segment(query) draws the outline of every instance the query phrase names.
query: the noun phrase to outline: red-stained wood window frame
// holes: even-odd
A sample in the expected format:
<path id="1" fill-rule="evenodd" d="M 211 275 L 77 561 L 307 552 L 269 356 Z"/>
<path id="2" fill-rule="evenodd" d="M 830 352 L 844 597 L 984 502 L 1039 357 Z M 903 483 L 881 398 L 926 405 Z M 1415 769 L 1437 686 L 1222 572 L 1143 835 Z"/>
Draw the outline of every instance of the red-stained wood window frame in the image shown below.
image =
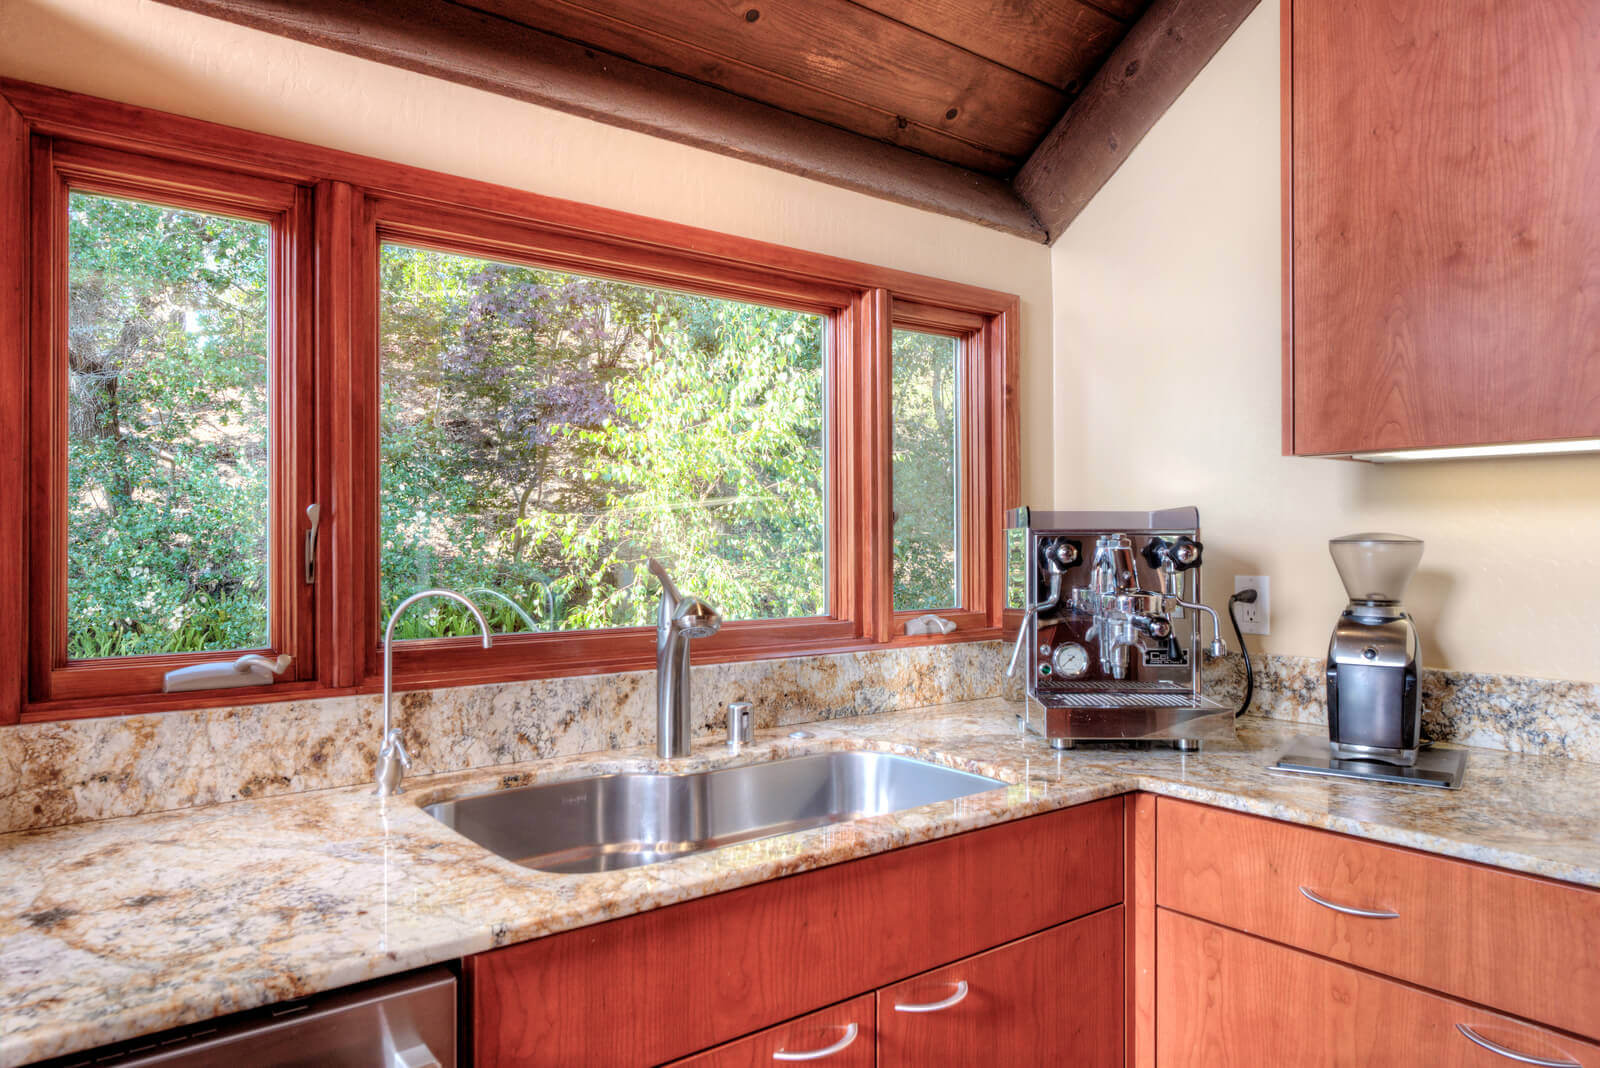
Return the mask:
<path id="1" fill-rule="evenodd" d="M 533 219 L 516 219 L 404 198 L 367 197 L 354 261 L 359 311 L 353 332 L 354 374 L 375 399 L 381 388 L 378 261 L 382 246 L 390 243 L 818 314 L 825 324 L 824 395 L 828 401 L 853 394 L 849 363 L 839 357 L 838 339 L 850 334 L 853 291 L 847 287 L 788 276 L 759 266 L 709 263 L 690 253 L 568 233 Z M 655 663 L 655 627 L 618 627 L 601 629 L 496 635 L 492 649 L 484 650 L 475 638 L 411 640 L 396 644 L 393 656 L 395 684 L 409 688 L 638 669 Z M 865 631 L 861 617 L 840 608 L 857 603 L 848 588 L 854 577 L 849 568 L 828 567 L 826 616 L 728 622 L 712 637 L 696 640 L 695 659 L 703 663 L 817 652 L 860 645 Z M 824 489 L 829 526 L 858 523 L 859 500 L 838 492 L 837 467 L 856 451 L 849 426 L 830 419 L 824 451 Z M 373 507 L 361 520 L 371 545 L 378 544 L 379 434 L 376 423 L 356 428 L 353 462 L 360 497 Z M 360 588 L 364 617 L 373 621 L 364 651 L 366 679 L 382 679 L 377 554 L 363 565 L 370 578 Z"/>
<path id="2" fill-rule="evenodd" d="M 305 444 L 312 424 L 308 306 L 303 296 L 310 231 L 309 197 L 299 186 L 246 174 L 153 158 L 71 140 L 36 136 L 33 140 L 31 226 L 32 277 L 31 358 L 29 370 L 28 500 L 30 704 L 160 694 L 165 673 L 177 667 L 224 660 L 251 652 L 293 657 L 280 686 L 315 678 L 312 590 L 299 576 L 294 534 L 309 497 L 311 455 Z M 68 197 L 74 193 L 100 194 L 179 209 L 251 219 L 268 226 L 269 505 L 268 588 L 270 646 L 263 648 L 69 660 L 67 645 L 67 345 Z"/>
<path id="3" fill-rule="evenodd" d="M 1006 620 L 1003 510 L 1018 503 L 1019 300 L 1010 294 L 586 205 L 0 77 L 0 209 L 30 239 L 0 250 L 0 388 L 0 451 L 0 494 L 14 487 L 27 506 L 0 523 L 0 566 L 11 560 L 30 611 L 0 623 L 0 724 L 372 692 L 381 687 L 377 579 L 378 248 L 387 240 L 827 314 L 828 332 L 828 617 L 734 623 L 695 646 L 696 663 L 997 638 Z M 45 278 L 64 280 L 63 234 L 38 233 L 43 190 L 73 180 L 112 183 L 100 188 L 175 206 L 281 219 L 283 255 L 275 261 L 280 338 L 294 346 L 293 458 L 282 465 L 294 484 L 274 482 L 274 569 L 299 573 L 305 503 L 324 505 L 315 587 L 300 588 L 293 617 L 296 681 L 251 688 L 166 695 L 147 691 L 172 666 L 228 657 L 224 654 L 140 658 L 139 664 L 61 664 L 51 635 L 61 614 L 54 549 L 65 530 L 37 522 L 62 472 L 33 462 L 52 455 L 41 429 L 60 417 L 59 402 L 28 394 L 61 326 Z M 892 332 L 896 325 L 963 338 L 963 568 L 957 632 L 909 638 L 892 606 L 890 369 Z M 603 631 L 499 637 L 487 653 L 467 638 L 397 645 L 396 680 L 401 689 L 653 668 L 653 632 L 647 627 Z"/>
<path id="4" fill-rule="evenodd" d="M 1005 588 L 1004 532 L 1001 526 L 1005 459 L 1004 420 L 998 417 L 1005 405 L 1005 360 L 995 357 L 1000 340 L 992 335 L 992 317 L 907 300 L 896 300 L 892 303 L 890 352 L 893 330 L 904 330 L 950 337 L 959 341 L 957 516 L 957 604 L 948 607 L 892 611 L 892 632 L 903 637 L 908 621 L 932 613 L 956 623 L 957 629 L 942 640 L 972 640 L 973 631 L 996 637 L 1003 623 Z"/>

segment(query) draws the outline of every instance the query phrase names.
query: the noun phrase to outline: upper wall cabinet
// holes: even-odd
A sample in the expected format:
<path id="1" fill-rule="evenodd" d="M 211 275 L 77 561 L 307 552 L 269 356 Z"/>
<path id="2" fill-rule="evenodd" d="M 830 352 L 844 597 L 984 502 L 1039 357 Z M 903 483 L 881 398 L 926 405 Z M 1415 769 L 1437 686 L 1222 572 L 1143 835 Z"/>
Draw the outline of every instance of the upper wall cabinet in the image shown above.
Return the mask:
<path id="1" fill-rule="evenodd" d="M 1284 452 L 1311 455 L 1600 437 L 1600 4 L 1593 0 L 1284 0 L 1285 350 Z"/>

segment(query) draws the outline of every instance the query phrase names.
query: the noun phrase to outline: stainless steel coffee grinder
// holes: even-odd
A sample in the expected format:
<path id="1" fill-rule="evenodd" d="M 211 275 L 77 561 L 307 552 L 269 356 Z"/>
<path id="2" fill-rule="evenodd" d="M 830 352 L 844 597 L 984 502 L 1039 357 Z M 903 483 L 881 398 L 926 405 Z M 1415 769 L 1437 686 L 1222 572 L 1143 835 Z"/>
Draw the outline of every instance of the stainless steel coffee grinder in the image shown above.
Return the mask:
<path id="1" fill-rule="evenodd" d="M 1326 692 L 1330 745 L 1334 756 L 1405 766 L 1414 765 L 1420 745 L 1420 644 L 1417 628 L 1403 605 L 1403 594 L 1423 555 L 1423 541 L 1391 533 L 1358 533 L 1330 540 L 1329 551 L 1350 599 L 1333 630 L 1326 663 Z"/>
<path id="2" fill-rule="evenodd" d="M 1421 738 L 1421 645 L 1417 627 L 1403 604 L 1404 593 L 1423 556 L 1423 541 L 1392 533 L 1357 533 L 1330 540 L 1328 547 L 1349 599 L 1332 633 L 1325 667 L 1328 739 L 1300 736 L 1285 749 L 1275 766 L 1277 770 L 1453 788 L 1461 784 L 1465 759 L 1463 750 L 1429 749 Z"/>

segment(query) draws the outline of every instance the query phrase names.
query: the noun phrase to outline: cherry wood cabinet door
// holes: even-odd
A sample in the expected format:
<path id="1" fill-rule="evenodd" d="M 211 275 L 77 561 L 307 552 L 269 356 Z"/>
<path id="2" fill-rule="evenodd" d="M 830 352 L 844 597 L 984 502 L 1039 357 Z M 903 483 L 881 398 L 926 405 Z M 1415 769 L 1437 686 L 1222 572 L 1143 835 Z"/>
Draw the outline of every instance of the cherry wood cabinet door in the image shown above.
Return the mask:
<path id="1" fill-rule="evenodd" d="M 1047 1065 L 1086 1068 L 1122 1066 L 1126 989 L 1123 977 L 1124 909 L 1119 905 L 878 991 L 879 1068 L 928 1068 L 932 1066 Z"/>
<path id="2" fill-rule="evenodd" d="M 652 1065 L 680 1058 L 1122 901 L 1122 800 L 1111 798 L 852 861 L 474 955 L 463 962 L 476 1068 L 540 1065 Z"/>
<path id="3" fill-rule="evenodd" d="M 1585 888 L 1163 797 L 1157 804 L 1157 901 L 1162 906 L 1591 1037 L 1600 1037 L 1600 893 Z M 1368 917 L 1340 909 L 1380 914 Z"/>
<path id="4" fill-rule="evenodd" d="M 1592 0 L 1284 0 L 1286 264 L 1285 452 L 1304 454 L 1600 436 L 1600 121 L 1600 4 Z"/>
<path id="5" fill-rule="evenodd" d="M 1600 1046 L 1251 936 L 1159 908 L 1157 915 L 1157 1063 L 1166 1068 L 1257 1068 L 1261 1066 L 1399 1068 L 1514 1068 L 1518 1063 L 1600 1068 Z"/>
<path id="6" fill-rule="evenodd" d="M 875 997 L 869 994 L 776 1026 L 671 1064 L 676 1068 L 753 1068 L 794 1063 L 815 1063 L 827 1068 L 873 1068 L 876 1063 Z"/>

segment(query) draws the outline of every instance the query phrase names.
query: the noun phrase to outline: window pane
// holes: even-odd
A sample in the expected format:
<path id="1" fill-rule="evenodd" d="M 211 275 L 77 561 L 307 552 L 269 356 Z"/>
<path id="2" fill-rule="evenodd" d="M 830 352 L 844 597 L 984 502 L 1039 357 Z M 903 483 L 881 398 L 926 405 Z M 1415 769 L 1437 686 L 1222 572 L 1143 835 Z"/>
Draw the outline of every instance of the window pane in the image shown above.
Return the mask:
<path id="1" fill-rule="evenodd" d="M 268 475 L 269 226 L 262 223 L 74 192 L 68 204 L 68 648 L 71 658 L 254 648 L 269 645 L 267 553 Z"/>
<path id="2" fill-rule="evenodd" d="M 826 613 L 823 471 L 823 319 L 819 316 L 388 244 L 381 254 L 381 604 L 383 620 L 401 599 L 428 586 L 454 587 L 474 597 L 499 633 L 654 624 L 656 585 L 644 567 L 650 554 L 662 557 L 681 589 L 712 601 L 729 620 L 812 616 Z M 443 600 L 401 620 L 395 633 L 408 638 L 471 633 L 469 616 Z"/>
<path id="3" fill-rule="evenodd" d="M 959 381 L 960 342 L 956 338 L 898 329 L 893 333 L 892 384 L 894 538 L 894 609 L 899 610 L 958 608 L 959 543 L 958 539 Z"/>

